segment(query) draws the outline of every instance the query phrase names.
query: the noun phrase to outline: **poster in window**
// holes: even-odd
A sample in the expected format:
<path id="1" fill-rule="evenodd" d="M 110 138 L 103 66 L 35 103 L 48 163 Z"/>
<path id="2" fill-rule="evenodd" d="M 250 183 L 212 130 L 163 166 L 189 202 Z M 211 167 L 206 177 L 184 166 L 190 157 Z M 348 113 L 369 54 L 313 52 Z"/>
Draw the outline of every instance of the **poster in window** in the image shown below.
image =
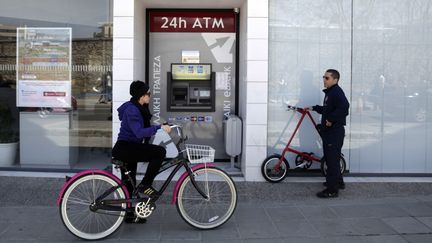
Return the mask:
<path id="1" fill-rule="evenodd" d="M 71 108 L 71 28 L 17 28 L 17 107 L 41 107 L 64 108 Z"/>

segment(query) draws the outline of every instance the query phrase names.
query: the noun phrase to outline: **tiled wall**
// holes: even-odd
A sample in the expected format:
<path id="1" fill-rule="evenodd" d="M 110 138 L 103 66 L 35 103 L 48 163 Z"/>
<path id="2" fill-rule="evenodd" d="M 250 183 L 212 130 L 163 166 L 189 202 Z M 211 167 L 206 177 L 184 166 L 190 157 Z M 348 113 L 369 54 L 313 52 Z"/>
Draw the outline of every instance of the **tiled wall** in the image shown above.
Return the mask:
<path id="1" fill-rule="evenodd" d="M 134 42 L 136 34 L 134 30 L 134 10 L 135 0 L 114 0 L 113 11 L 113 88 L 113 130 L 112 128 L 113 136 L 113 145 L 117 139 L 117 137 L 120 125 L 118 118 L 117 109 L 123 102 L 129 100 L 130 97 L 129 92 L 129 86 L 134 77 Z"/>
<path id="2" fill-rule="evenodd" d="M 261 165 L 267 154 L 267 104 L 268 82 L 268 0 L 248 0 L 246 8 L 241 10 L 243 15 L 247 15 L 241 20 L 246 21 L 246 30 L 242 29 L 241 31 L 246 31 L 244 38 L 246 38 L 246 46 L 241 45 L 240 49 L 246 48 L 245 62 L 246 66 L 246 73 L 245 80 L 239 80 L 245 84 L 239 86 L 246 90 L 244 99 L 240 97 L 239 102 L 244 104 L 245 109 L 242 114 L 244 131 L 245 133 L 243 143 L 242 166 L 242 170 L 246 180 L 251 181 L 262 180 L 260 169 Z"/>

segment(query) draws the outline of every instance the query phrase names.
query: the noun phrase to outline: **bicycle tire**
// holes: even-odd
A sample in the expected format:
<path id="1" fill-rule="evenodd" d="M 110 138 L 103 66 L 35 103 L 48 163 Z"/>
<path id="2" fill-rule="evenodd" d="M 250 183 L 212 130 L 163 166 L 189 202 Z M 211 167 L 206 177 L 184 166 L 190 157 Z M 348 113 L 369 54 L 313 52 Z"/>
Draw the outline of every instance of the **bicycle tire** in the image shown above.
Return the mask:
<path id="1" fill-rule="evenodd" d="M 209 199 L 206 199 L 201 196 L 193 185 L 189 176 L 186 177 L 181 183 L 177 195 L 177 200 L 176 202 L 177 210 L 185 222 L 194 227 L 200 229 L 213 229 L 219 227 L 229 220 L 235 210 L 237 203 L 237 189 L 232 179 L 227 173 L 220 169 L 215 167 L 199 168 L 193 172 L 196 181 L 201 190 L 209 195 Z M 224 190 L 221 195 L 216 193 L 217 188 Z M 206 187 L 206 178 L 208 184 Z"/>
<path id="2" fill-rule="evenodd" d="M 66 228 L 74 235 L 82 239 L 89 240 L 100 240 L 116 232 L 123 222 L 125 211 L 107 211 L 103 210 L 94 212 L 90 210 L 90 204 L 100 195 L 109 188 L 119 185 L 118 183 L 108 176 L 100 174 L 88 174 L 78 178 L 68 186 L 59 205 L 59 208 L 62 221 Z M 118 188 L 104 199 L 126 199 L 125 193 L 121 187 Z M 126 203 L 124 203 L 120 206 L 126 208 Z"/>
<path id="3" fill-rule="evenodd" d="M 281 164 L 280 171 L 276 171 L 274 170 L 276 165 L 279 161 L 281 155 L 277 154 L 270 156 L 265 159 L 262 164 L 261 169 L 262 174 L 266 181 L 273 183 L 277 183 L 282 181 L 286 177 L 288 173 L 289 165 L 288 161 L 284 158 L 283 159 L 283 163 Z"/>
<path id="4" fill-rule="evenodd" d="M 343 155 L 341 155 L 340 163 L 340 167 L 341 175 L 343 175 L 345 173 L 346 169 L 346 162 Z M 320 166 L 321 172 L 324 177 L 326 177 L 327 173 L 327 169 L 326 162 L 324 159 L 322 162 L 321 160 L 321 164 Z"/>

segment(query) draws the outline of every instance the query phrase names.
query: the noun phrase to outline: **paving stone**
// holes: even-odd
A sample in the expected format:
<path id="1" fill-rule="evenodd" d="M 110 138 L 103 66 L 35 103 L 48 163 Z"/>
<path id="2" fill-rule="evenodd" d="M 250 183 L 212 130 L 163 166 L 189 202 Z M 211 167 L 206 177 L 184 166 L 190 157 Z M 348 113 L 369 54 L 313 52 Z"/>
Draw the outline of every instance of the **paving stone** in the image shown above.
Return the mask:
<path id="1" fill-rule="evenodd" d="M 262 224 L 270 223 L 270 219 L 267 213 L 264 208 L 252 208 L 246 207 L 248 208 L 242 207 L 238 207 L 235 212 L 233 216 L 237 222 L 257 222 L 257 219 L 259 219 L 259 222 Z"/>
<path id="2" fill-rule="evenodd" d="M 430 207 L 427 203 L 421 202 L 414 202 L 412 203 L 402 203 L 394 204 L 397 206 L 401 208 L 407 212 L 409 216 L 416 216 L 414 217 L 421 216 L 432 216 L 432 204 Z"/>
<path id="3" fill-rule="evenodd" d="M 334 236 L 332 237 L 325 237 L 325 242 L 330 243 L 340 242 L 347 243 L 369 243 L 367 238 L 362 236 Z"/>
<path id="4" fill-rule="evenodd" d="M 244 242 L 247 243 L 270 243 L 268 242 L 275 243 L 284 243 L 284 240 L 283 239 L 269 238 L 263 238 L 261 239 L 245 239 Z"/>
<path id="5" fill-rule="evenodd" d="M 371 243 L 407 243 L 407 241 L 402 237 L 398 235 L 380 235 L 376 236 L 366 236 L 366 239 Z"/>
<path id="6" fill-rule="evenodd" d="M 260 238 L 258 239 L 267 238 L 280 238 L 279 232 L 273 224 L 263 224 L 255 220 L 252 222 L 244 222 L 238 223 L 237 227 L 238 227 L 241 239 L 255 239 Z"/>
<path id="7" fill-rule="evenodd" d="M 119 236 L 119 238 L 123 239 L 132 240 L 140 240 L 138 239 L 147 240 L 159 240 L 161 236 L 162 227 L 161 224 L 148 221 L 146 223 L 142 224 L 130 224 L 124 223 L 119 230 L 120 231 Z"/>
<path id="8" fill-rule="evenodd" d="M 327 220 L 317 220 L 311 221 L 311 223 L 318 231 L 321 235 L 326 236 L 349 235 L 353 235 L 356 233 L 354 229 L 349 225 L 345 222 L 344 222 L 339 219 L 329 219 Z"/>
<path id="9" fill-rule="evenodd" d="M 201 240 L 160 240 L 162 241 L 158 241 L 161 243 L 201 243 Z"/>
<path id="10" fill-rule="evenodd" d="M 417 217 L 416 219 L 418 220 L 427 226 L 432 229 L 432 217 Z"/>
<path id="11" fill-rule="evenodd" d="M 385 223 L 392 227 L 395 231 L 401 234 L 406 234 L 427 233 L 432 233 L 432 230 L 426 226 L 422 223 L 411 217 L 396 217 L 392 218 L 386 218 L 382 219 Z"/>
<path id="12" fill-rule="evenodd" d="M 284 239 L 285 243 L 324 243 L 325 241 L 325 239 L 318 237 L 289 237 Z"/>
<path id="13" fill-rule="evenodd" d="M 230 239 L 229 241 L 220 239 L 219 240 L 213 239 L 208 240 L 208 239 L 203 238 L 201 242 L 204 243 L 228 243 L 226 242 L 233 243 L 241 243 L 245 242 L 239 239 Z"/>
<path id="14" fill-rule="evenodd" d="M 161 240 L 200 240 L 201 238 L 200 230 L 193 228 L 185 223 L 180 224 L 166 223 L 161 225 Z"/>
<path id="15" fill-rule="evenodd" d="M 233 221 L 229 221 L 227 222 L 221 226 L 213 230 L 205 230 L 201 231 L 201 236 L 203 240 L 219 240 L 227 242 L 236 239 L 240 239 L 239 231 L 238 231 L 236 223 Z"/>
<path id="16" fill-rule="evenodd" d="M 396 206 L 391 204 L 377 204 L 375 205 L 353 205 L 335 206 L 331 206 L 332 210 L 334 210 L 339 217 L 344 218 L 350 218 L 371 217 L 375 218 L 388 217 L 398 217 L 409 216 L 407 212 Z"/>
<path id="17" fill-rule="evenodd" d="M 360 218 L 356 219 L 349 219 L 343 222 L 348 222 L 351 227 L 355 230 L 357 234 L 364 235 L 369 235 L 390 234 L 396 234 L 398 233 L 380 219 L 374 218 Z"/>
<path id="18" fill-rule="evenodd" d="M 132 240 L 124 239 L 120 239 L 116 242 L 121 243 L 159 243 L 159 240 Z"/>
<path id="19" fill-rule="evenodd" d="M 432 241 L 432 234 L 421 234 L 417 235 L 413 234 L 414 235 L 403 235 L 403 236 L 408 242 L 413 243 L 431 243 Z"/>
<path id="20" fill-rule="evenodd" d="M 305 218 L 302 214 L 297 207 L 270 207 L 265 209 L 270 217 L 274 222 L 278 222 L 282 221 L 298 219 L 305 219 Z"/>
<path id="21" fill-rule="evenodd" d="M 290 236 L 303 237 L 301 236 L 315 237 L 319 237 L 320 233 L 315 229 L 311 223 L 306 220 L 300 220 L 302 219 L 298 220 L 294 220 L 275 222 L 275 224 L 278 230 L 280 235 L 285 238 Z"/>
<path id="22" fill-rule="evenodd" d="M 302 213 L 306 218 L 311 219 L 329 219 L 338 218 L 338 217 L 333 211 L 330 207 L 324 206 L 300 206 L 299 208 Z"/>

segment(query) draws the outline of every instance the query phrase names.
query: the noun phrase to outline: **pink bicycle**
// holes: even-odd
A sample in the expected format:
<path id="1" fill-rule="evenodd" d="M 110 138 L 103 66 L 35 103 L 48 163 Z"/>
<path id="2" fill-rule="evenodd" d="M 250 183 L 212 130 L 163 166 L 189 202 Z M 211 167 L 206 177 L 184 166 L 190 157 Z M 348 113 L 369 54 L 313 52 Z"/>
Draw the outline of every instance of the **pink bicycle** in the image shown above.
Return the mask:
<path id="1" fill-rule="evenodd" d="M 169 158 L 163 164 L 160 173 L 174 166 L 174 168 L 159 190 L 160 194 L 164 192 L 176 173 L 182 168 L 186 170 L 180 177 L 175 186 L 172 197 L 172 204 L 176 204 L 177 210 L 183 219 L 190 225 L 199 229 L 213 229 L 227 222 L 233 214 L 237 204 L 237 190 L 232 178 L 225 172 L 213 164 L 215 150 L 209 146 L 185 144 L 186 139 L 180 126 L 174 124 L 172 128 L 177 130 L 179 141 L 171 146 L 178 149 L 174 158 Z M 138 193 L 129 196 L 125 183 L 108 171 L 98 170 L 88 170 L 77 174 L 67 180 L 60 193 L 57 200 L 59 207 L 61 218 L 66 228 L 77 237 L 87 240 L 96 240 L 104 238 L 114 233 L 123 222 L 127 212 L 134 212 L 134 217 L 145 218 L 149 217 L 156 208 L 157 198 L 140 197 Z M 169 135 L 160 130 L 156 135 L 153 143 L 165 142 L 169 147 L 170 143 L 160 137 L 167 136 L 170 141 Z M 116 168 L 125 168 L 125 162 L 113 159 L 113 163 Z M 133 181 L 129 175 L 129 181 Z"/>

